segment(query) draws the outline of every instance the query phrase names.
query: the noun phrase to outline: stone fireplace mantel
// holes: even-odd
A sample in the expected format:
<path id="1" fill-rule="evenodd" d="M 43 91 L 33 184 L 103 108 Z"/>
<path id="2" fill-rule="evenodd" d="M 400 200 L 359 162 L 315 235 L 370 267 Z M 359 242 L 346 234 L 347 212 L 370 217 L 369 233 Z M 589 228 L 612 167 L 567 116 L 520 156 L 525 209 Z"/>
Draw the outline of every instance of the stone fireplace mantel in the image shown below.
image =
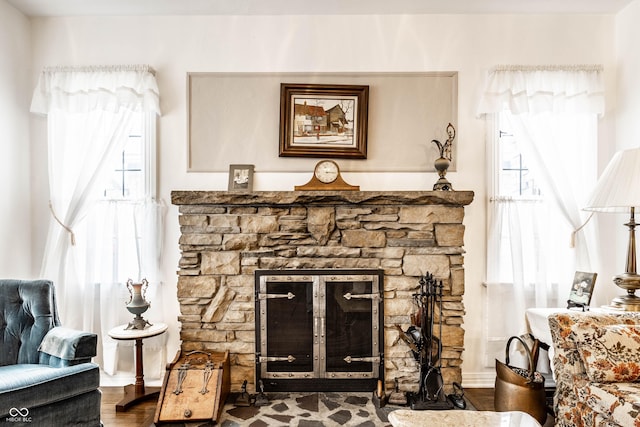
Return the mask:
<path id="1" fill-rule="evenodd" d="M 391 390 L 396 377 L 403 391 L 416 391 L 418 387 L 418 366 L 409 348 L 400 338 L 396 324 L 406 330 L 416 309 L 413 299 L 421 276 L 428 272 L 444 283 L 442 313 L 436 313 L 436 321 L 442 316 L 442 371 L 446 387 L 461 381 L 461 368 L 464 339 L 463 321 L 464 265 L 464 207 L 473 201 L 473 191 L 272 191 L 250 192 L 202 191 L 172 191 L 172 204 L 179 206 L 180 246 L 181 253 L 178 276 L 182 350 L 230 351 L 232 390 L 239 390 L 244 380 L 255 386 L 255 335 L 254 274 L 256 270 L 281 269 L 382 269 L 384 273 L 384 360 L 386 388 Z"/>
<path id="2" fill-rule="evenodd" d="M 272 191 L 250 192 L 206 191 L 171 191 L 172 205 L 227 205 L 250 206 L 309 205 L 317 206 L 324 205 L 360 205 L 364 204 L 379 205 L 430 205 L 463 206 L 470 204 L 474 196 L 473 191 Z"/>

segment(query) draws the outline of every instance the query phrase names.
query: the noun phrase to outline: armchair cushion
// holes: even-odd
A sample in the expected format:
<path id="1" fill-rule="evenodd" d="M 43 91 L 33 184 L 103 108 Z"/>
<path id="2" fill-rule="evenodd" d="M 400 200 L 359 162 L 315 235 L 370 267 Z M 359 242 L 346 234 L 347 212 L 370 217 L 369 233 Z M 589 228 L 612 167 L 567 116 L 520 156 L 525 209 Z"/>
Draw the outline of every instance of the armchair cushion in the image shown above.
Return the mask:
<path id="1" fill-rule="evenodd" d="M 605 419 L 615 421 L 615 425 L 628 426 L 634 426 L 639 424 L 638 419 L 639 414 L 638 410 L 638 406 L 640 402 L 640 396 L 637 383 L 628 383 L 621 382 L 617 383 L 589 383 L 584 387 L 576 391 L 576 396 L 588 406 L 591 410 L 599 414 Z"/>
<path id="2" fill-rule="evenodd" d="M 83 363 L 81 362 L 89 362 L 91 358 L 96 355 L 97 335 L 92 333 L 85 332 L 63 327 L 54 327 L 44 337 L 38 349 L 42 353 L 40 356 L 40 363 L 49 364 L 49 356 L 53 356 L 62 360 Z"/>
<path id="3" fill-rule="evenodd" d="M 577 348 L 584 363 L 589 380 L 593 382 L 632 382 L 640 380 L 640 360 L 638 356 L 640 352 L 640 326 L 618 324 L 601 326 L 592 324 L 585 328 L 578 323 L 573 325 L 572 330 L 575 334 Z"/>
<path id="4" fill-rule="evenodd" d="M 57 368 L 36 364 L 27 364 L 9 365 L 0 367 L 0 415 L 6 415 L 12 407 L 35 408 L 49 403 L 62 401 L 97 389 L 99 385 L 99 367 L 91 362 L 74 366 Z"/>

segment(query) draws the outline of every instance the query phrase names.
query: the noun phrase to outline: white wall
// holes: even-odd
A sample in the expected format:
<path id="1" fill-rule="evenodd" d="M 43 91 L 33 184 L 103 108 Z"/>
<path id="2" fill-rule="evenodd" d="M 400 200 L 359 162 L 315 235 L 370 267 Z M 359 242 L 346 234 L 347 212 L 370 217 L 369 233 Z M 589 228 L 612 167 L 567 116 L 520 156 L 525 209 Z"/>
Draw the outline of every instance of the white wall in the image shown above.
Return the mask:
<path id="1" fill-rule="evenodd" d="M 600 154 L 601 161 L 600 168 L 603 169 L 617 150 L 640 147 L 640 55 L 638 54 L 637 43 L 640 38 L 640 28 L 638 24 L 640 17 L 640 0 L 636 0 L 616 15 L 615 28 L 615 34 L 617 86 L 615 104 L 616 108 L 615 115 L 616 119 L 615 136 Z M 624 295 L 625 291 L 617 287 L 612 283 L 610 278 L 625 271 L 625 267 L 628 239 L 628 228 L 622 225 L 628 221 L 628 215 L 621 214 L 611 215 L 600 214 L 603 218 L 599 218 L 602 230 L 603 239 L 613 240 L 611 244 L 615 246 L 614 257 L 610 257 L 606 265 L 612 267 L 601 285 L 606 285 L 608 300 L 619 295 Z"/>
<path id="2" fill-rule="evenodd" d="M 616 106 L 616 149 L 632 148 L 640 146 L 640 57 L 637 53 L 637 43 L 640 39 L 640 26 L 637 25 L 640 18 L 640 1 L 636 0 L 620 12 L 616 18 L 616 42 L 617 78 L 618 84 Z"/>
<path id="3" fill-rule="evenodd" d="M 477 96 L 487 70 L 498 64 L 573 64 L 596 63 L 605 65 L 607 95 L 615 90 L 614 20 L 612 16 L 588 15 L 438 15 L 419 16 L 315 16 L 105 17 L 39 18 L 32 21 L 33 85 L 40 67 L 48 65 L 74 65 L 148 63 L 157 70 L 163 115 L 159 123 L 159 194 L 165 201 L 170 202 L 170 191 L 194 189 L 226 190 L 227 174 L 186 173 L 186 73 L 197 71 L 459 71 L 458 172 L 447 175 L 455 189 L 475 191 L 475 200 L 466 210 L 466 265 L 464 386 L 493 386 L 494 369 L 483 365 L 481 341 L 484 322 L 484 279 L 486 206 L 485 123 L 475 115 Z M 165 252 L 163 260 L 166 299 L 165 322 L 169 323 L 170 358 L 178 348 L 176 273 L 179 258 L 177 209 L 171 205 L 167 215 Z M 434 174 L 343 173 L 347 180 L 365 190 L 428 190 L 437 179 Z M 255 190 L 290 190 L 308 180 L 309 174 L 278 173 L 270 174 L 256 172 L 254 186 Z M 45 120 L 34 118 L 33 125 L 34 164 L 43 164 Z M 34 225 L 46 220 L 45 195 L 34 207 Z M 612 127 L 603 121 L 603 138 L 609 139 Z M 44 242 L 34 248 L 34 260 L 39 260 Z M 278 148 L 278 141 L 273 141 L 274 153 Z M 33 171 L 44 175 L 46 168 Z"/>
<path id="4" fill-rule="evenodd" d="M 30 45 L 30 27 L 28 19 L 3 0 L 0 4 L 0 95 L 0 171 L 0 198 L 1 202 L 0 215 L 0 278 L 28 278 L 34 275 L 32 268 L 30 218 L 31 204 L 29 132 L 29 107 L 31 88 Z"/>

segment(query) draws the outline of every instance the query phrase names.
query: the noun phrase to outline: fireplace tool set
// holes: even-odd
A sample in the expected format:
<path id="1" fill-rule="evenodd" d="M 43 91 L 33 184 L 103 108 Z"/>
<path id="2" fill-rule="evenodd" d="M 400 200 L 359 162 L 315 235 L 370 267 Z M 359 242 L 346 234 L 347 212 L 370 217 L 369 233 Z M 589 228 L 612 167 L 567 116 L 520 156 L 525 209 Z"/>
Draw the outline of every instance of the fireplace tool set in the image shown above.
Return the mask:
<path id="1" fill-rule="evenodd" d="M 247 380 L 245 379 L 242 384 L 241 393 L 237 397 L 234 403 L 237 406 L 242 406 L 246 407 L 254 405 L 255 406 L 266 406 L 270 404 L 270 402 L 268 398 L 264 392 L 264 384 L 261 378 L 258 382 L 259 391 L 256 395 L 252 395 L 247 392 Z"/>
<path id="2" fill-rule="evenodd" d="M 413 296 L 418 308 L 417 313 L 411 316 L 412 324 L 405 332 L 397 325 L 401 339 L 407 343 L 420 367 L 420 378 L 419 391 L 415 393 L 408 393 L 408 402 L 413 410 L 443 410 L 457 408 L 464 409 L 466 405 L 461 386 L 456 383 L 452 384 L 456 390 L 453 394 L 446 395 L 444 391 L 444 384 L 441 371 L 441 362 L 442 344 L 440 338 L 442 334 L 442 296 L 443 286 L 442 281 L 435 280 L 432 274 L 428 273 L 419 279 L 419 290 Z M 436 307 L 440 312 L 436 323 Z M 439 330 L 437 337 L 434 331 L 436 326 Z"/>

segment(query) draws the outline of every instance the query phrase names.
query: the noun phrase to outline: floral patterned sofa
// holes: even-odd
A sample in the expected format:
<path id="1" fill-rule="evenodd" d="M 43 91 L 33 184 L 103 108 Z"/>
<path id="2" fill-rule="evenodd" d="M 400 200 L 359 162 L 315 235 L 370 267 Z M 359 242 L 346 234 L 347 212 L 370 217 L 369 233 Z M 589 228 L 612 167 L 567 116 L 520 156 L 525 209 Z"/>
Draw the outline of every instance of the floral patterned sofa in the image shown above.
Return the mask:
<path id="1" fill-rule="evenodd" d="M 577 312 L 573 313 L 558 313 L 548 316 L 554 349 L 553 364 L 556 381 L 556 390 L 554 398 L 554 407 L 556 415 L 556 426 L 565 427 L 610 427 L 615 426 L 640 427 L 640 313 L 623 312 L 617 313 L 591 312 Z"/>

